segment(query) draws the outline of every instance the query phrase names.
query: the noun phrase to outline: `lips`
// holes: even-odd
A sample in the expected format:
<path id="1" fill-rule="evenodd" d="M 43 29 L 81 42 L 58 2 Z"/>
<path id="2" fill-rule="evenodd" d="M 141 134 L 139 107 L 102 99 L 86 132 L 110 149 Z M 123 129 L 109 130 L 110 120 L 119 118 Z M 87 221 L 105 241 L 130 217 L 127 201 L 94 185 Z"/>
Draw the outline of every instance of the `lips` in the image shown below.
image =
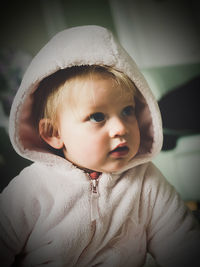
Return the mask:
<path id="1" fill-rule="evenodd" d="M 128 154 L 129 150 L 128 145 L 127 147 L 126 143 L 121 143 L 123 144 L 120 144 L 114 149 L 110 152 L 110 156 L 111 155 L 116 158 L 121 157 L 122 157 Z"/>

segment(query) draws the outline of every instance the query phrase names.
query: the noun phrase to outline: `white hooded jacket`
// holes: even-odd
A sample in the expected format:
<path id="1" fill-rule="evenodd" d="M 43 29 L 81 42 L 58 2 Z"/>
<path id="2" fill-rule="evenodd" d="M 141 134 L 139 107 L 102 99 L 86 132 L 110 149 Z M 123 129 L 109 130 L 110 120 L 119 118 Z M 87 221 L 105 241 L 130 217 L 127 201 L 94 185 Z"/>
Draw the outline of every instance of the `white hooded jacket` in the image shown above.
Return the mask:
<path id="1" fill-rule="evenodd" d="M 197 250 L 200 246 L 200 237 L 199 226 L 172 187 L 150 161 L 160 151 L 162 143 L 162 128 L 159 110 L 156 102 L 144 78 L 134 62 L 121 46 L 117 43 L 113 36 L 107 29 L 97 26 L 84 26 L 68 29 L 57 34 L 36 56 L 31 63 L 25 74 L 12 106 L 10 117 L 10 138 L 13 146 L 19 155 L 34 162 L 31 166 L 26 168 L 5 188 L 0 197 L 0 266 L 11 266 L 14 261 L 20 266 L 46 266 L 55 267 L 78 266 L 82 267 L 99 266 L 105 267 L 130 266 L 142 266 L 145 262 L 147 252 L 151 253 L 160 266 L 176 267 L 191 266 L 197 266 Z M 33 93 L 43 79 L 59 70 L 67 67 L 96 64 L 111 66 L 125 73 L 131 79 L 144 97 L 138 104 L 139 111 L 138 120 L 141 138 L 141 145 L 138 153 L 122 171 L 115 173 L 104 173 L 99 177 L 97 194 L 91 190 L 91 180 L 87 174 L 74 166 L 67 160 L 52 153 L 40 138 L 33 124 Z"/>

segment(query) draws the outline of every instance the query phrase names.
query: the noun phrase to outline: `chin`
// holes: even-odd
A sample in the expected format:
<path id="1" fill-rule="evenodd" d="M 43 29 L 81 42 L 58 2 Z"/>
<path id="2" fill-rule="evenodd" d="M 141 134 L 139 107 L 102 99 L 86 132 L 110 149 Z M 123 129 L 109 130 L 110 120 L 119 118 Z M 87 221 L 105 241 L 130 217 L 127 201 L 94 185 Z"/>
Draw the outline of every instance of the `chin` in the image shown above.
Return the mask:
<path id="1" fill-rule="evenodd" d="M 103 172 L 112 173 L 118 172 L 122 170 L 127 164 L 128 163 L 124 164 L 120 163 L 119 164 L 115 164 L 115 166 L 111 166 L 110 168 L 105 168 L 103 171 Z"/>

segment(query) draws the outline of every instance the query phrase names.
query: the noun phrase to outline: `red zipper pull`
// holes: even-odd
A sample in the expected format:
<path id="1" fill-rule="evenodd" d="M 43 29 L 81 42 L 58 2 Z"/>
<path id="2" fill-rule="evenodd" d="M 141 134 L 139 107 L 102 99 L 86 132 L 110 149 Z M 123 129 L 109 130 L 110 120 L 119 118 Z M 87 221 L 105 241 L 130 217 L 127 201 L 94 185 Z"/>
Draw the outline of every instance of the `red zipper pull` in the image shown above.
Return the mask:
<path id="1" fill-rule="evenodd" d="M 94 180 L 98 179 L 101 173 L 99 172 L 94 172 L 96 171 L 89 173 L 90 178 L 93 180 Z"/>
<path id="2" fill-rule="evenodd" d="M 90 174 L 89 172 L 90 179 L 91 177 L 92 185 L 92 192 L 96 194 L 98 193 L 97 190 L 98 183 L 98 179 L 101 173 L 99 172 L 91 172 Z"/>
<path id="3" fill-rule="evenodd" d="M 91 221 L 95 221 L 99 218 L 98 203 L 98 196 L 99 198 L 98 189 L 98 179 L 101 173 L 97 172 L 92 172 L 88 174 L 90 175 L 89 176 L 91 180 L 92 184 L 92 188 L 91 203 Z"/>

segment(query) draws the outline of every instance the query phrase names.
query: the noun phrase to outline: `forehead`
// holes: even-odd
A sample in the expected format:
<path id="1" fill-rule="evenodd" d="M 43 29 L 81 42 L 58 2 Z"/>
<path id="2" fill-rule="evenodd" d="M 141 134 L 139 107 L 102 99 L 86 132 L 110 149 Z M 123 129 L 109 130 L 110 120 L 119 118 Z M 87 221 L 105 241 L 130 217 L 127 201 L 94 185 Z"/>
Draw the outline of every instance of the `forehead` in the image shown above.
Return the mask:
<path id="1" fill-rule="evenodd" d="M 106 102 L 110 102 L 110 104 L 115 103 L 115 104 L 125 102 L 130 102 L 134 100 L 134 89 L 119 83 L 113 78 L 105 75 L 94 74 L 91 76 L 82 77 L 78 77 L 71 81 L 71 85 L 70 92 L 72 103 L 94 106 L 103 106 Z"/>

